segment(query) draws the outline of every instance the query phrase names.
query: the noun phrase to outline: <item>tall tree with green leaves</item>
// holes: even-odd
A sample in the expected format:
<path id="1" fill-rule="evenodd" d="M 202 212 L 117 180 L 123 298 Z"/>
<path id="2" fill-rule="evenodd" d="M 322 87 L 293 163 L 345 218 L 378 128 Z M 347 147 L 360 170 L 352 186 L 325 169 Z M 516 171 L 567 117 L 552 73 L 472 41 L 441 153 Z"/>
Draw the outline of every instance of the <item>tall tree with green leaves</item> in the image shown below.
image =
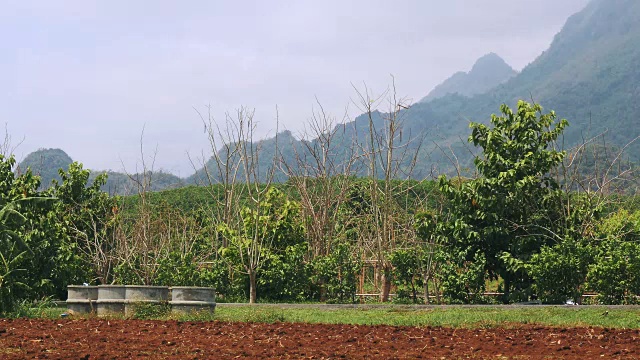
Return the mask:
<path id="1" fill-rule="evenodd" d="M 491 126 L 471 122 L 472 133 L 468 140 L 482 149 L 482 155 L 476 157 L 474 162 L 481 177 L 469 181 L 455 182 L 444 177 L 440 178 L 440 187 L 450 200 L 452 213 L 451 236 L 462 247 L 470 248 L 471 255 L 479 251 L 486 257 L 486 270 L 491 277 L 500 276 L 504 282 L 505 301 L 509 301 L 511 290 L 526 290 L 531 282 L 521 264 L 539 251 L 542 246 L 560 240 L 553 227 L 561 213 L 555 210 L 561 193 L 557 183 L 549 173 L 562 162 L 565 152 L 555 149 L 555 142 L 569 123 L 565 120 L 556 121 L 555 112 L 543 113 L 540 105 L 519 101 L 515 112 L 506 105 L 501 105 L 501 115 L 491 115 Z"/>
<path id="2" fill-rule="evenodd" d="M 61 228 L 62 235 L 70 239 L 65 245 L 68 249 L 69 258 L 65 261 L 70 271 L 79 277 L 83 277 L 82 282 L 104 284 L 111 283 L 116 258 L 114 257 L 116 217 L 118 212 L 118 199 L 110 196 L 100 188 L 107 182 L 107 173 L 100 174 L 90 183 L 89 179 L 91 174 L 90 170 L 84 169 L 82 163 L 74 162 L 69 165 L 68 170 L 59 169 L 60 182 L 54 180 L 50 192 L 60 201 L 56 202 L 55 210 L 60 222 L 65 225 Z"/>

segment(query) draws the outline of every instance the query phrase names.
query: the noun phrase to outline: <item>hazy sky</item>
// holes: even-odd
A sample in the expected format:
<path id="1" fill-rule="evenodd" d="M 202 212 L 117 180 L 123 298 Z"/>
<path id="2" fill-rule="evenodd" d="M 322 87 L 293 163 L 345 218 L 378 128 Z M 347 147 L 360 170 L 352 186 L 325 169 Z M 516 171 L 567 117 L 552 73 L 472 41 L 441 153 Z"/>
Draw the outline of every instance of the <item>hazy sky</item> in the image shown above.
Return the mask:
<path id="1" fill-rule="evenodd" d="M 341 117 L 354 94 L 351 83 L 365 83 L 374 90 L 383 91 L 393 73 L 399 94 L 417 101 L 457 70 L 468 71 L 478 57 L 494 51 L 519 71 L 547 48 L 568 17 L 583 8 L 589 0 L 355 0 L 228 1 L 108 0 L 100 1 L 78 0 L 0 0 L 0 123 L 6 123 L 14 142 L 25 139 L 15 152 L 19 159 L 39 148 L 60 148 L 90 168 L 134 171 L 140 160 L 140 135 L 145 126 L 144 147 L 148 156 L 158 147 L 156 166 L 186 177 L 193 171 L 186 154 L 197 157 L 210 151 L 201 121 L 193 107 L 206 112 L 206 104 L 211 104 L 216 119 L 242 105 L 255 108 L 261 136 L 273 134 L 277 108 L 281 127 L 297 132 L 309 116 L 317 98 L 331 112 Z M 349 114 L 358 115 L 351 104 Z"/>

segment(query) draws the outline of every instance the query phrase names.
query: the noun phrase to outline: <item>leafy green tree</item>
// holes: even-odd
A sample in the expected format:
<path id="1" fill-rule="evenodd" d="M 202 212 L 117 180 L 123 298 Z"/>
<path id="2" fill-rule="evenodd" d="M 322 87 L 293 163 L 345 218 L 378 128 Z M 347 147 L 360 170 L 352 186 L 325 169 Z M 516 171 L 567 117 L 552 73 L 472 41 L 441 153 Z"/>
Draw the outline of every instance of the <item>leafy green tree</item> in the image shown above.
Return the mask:
<path id="1" fill-rule="evenodd" d="M 553 226 L 559 216 L 554 207 L 560 194 L 557 182 L 550 176 L 550 172 L 563 161 L 564 152 L 554 149 L 554 143 L 568 124 L 566 120 L 556 122 L 555 112 L 543 114 L 540 105 L 519 101 L 515 112 L 505 105 L 501 106 L 502 115 L 491 115 L 491 126 L 471 122 L 472 133 L 468 140 L 483 150 L 482 155 L 475 158 L 475 165 L 481 177 L 457 184 L 442 176 L 440 180 L 440 189 L 449 198 L 452 215 L 452 237 L 462 249 L 469 249 L 468 254 L 473 257 L 478 251 L 486 258 L 486 269 L 490 276 L 500 276 L 504 281 L 505 302 L 509 300 L 513 284 L 519 290 L 529 287 L 531 280 L 509 267 L 506 259 L 512 258 L 526 262 L 544 245 L 558 240 Z"/>
<path id="2" fill-rule="evenodd" d="M 226 223 L 219 223 L 219 230 L 228 246 L 221 249 L 222 255 L 235 270 L 248 275 L 250 288 L 250 303 L 256 302 L 258 280 L 265 268 L 266 259 L 270 259 L 272 266 L 277 266 L 279 259 L 273 257 L 287 256 L 287 252 L 292 248 L 304 243 L 303 230 L 299 215 L 300 207 L 298 203 L 287 199 L 284 193 L 274 187 L 270 187 L 266 192 L 264 199 L 251 207 L 244 207 L 241 212 L 241 226 L 231 226 Z M 270 282 L 266 282 L 261 280 L 262 286 L 269 286 Z M 280 268 L 280 275 L 284 275 L 284 269 Z"/>
<path id="3" fill-rule="evenodd" d="M 54 180 L 49 192 L 59 200 L 53 209 L 61 226 L 59 230 L 60 236 L 68 240 L 60 244 L 60 250 L 65 253 L 64 264 L 64 274 L 59 274 L 59 277 L 69 278 L 69 281 L 106 284 L 111 282 L 114 259 L 112 252 L 114 245 L 113 233 L 115 228 L 118 209 L 117 198 L 111 197 L 100 188 L 107 182 L 107 174 L 98 175 L 90 184 L 91 171 L 84 169 L 82 163 L 74 162 L 69 165 L 68 170 L 59 169 L 60 182 Z"/>
<path id="4" fill-rule="evenodd" d="M 311 284 L 310 280 L 311 268 L 305 258 L 308 251 L 308 246 L 306 242 L 302 242 L 294 245 L 287 245 L 282 249 L 270 249 L 266 255 L 257 284 L 261 294 L 260 298 L 272 301 L 289 301 L 297 302 L 306 300 L 311 292 Z"/>
<path id="5" fill-rule="evenodd" d="M 588 287 L 598 293 L 598 302 L 605 304 L 623 305 L 628 304 L 637 304 L 640 293 L 640 244 L 633 242 L 629 242 L 617 240 L 607 240 L 600 249 L 595 261 L 590 267 L 587 277 Z"/>
<path id="6" fill-rule="evenodd" d="M 579 302 L 582 295 L 585 290 L 585 284 L 588 270 L 593 257 L 593 252 L 587 244 L 569 238 L 553 246 L 544 246 L 539 253 L 535 254 L 525 266 L 534 283 L 534 290 L 539 299 L 544 303 L 563 304 L 569 299 Z"/>
<path id="7" fill-rule="evenodd" d="M 587 284 L 590 289 L 599 293 L 598 301 L 605 304 L 634 304 L 638 302 L 638 295 L 640 295 L 640 246 L 638 242 L 640 238 L 640 211 L 630 212 L 624 209 L 611 214 L 600 222 L 595 230 L 598 237 L 603 240 L 598 244 L 597 251 L 594 262 L 590 265 L 587 277 Z"/>
<path id="8" fill-rule="evenodd" d="M 67 285 L 58 281 L 57 270 L 63 267 L 61 244 L 65 239 L 59 236 L 62 225 L 52 211 L 56 201 L 50 198 L 47 192 L 39 193 L 40 179 L 28 169 L 19 175 L 12 171 L 16 162 L 12 156 L 6 157 L 0 155 L 0 206 L 5 206 L 10 203 L 14 204 L 14 210 L 22 214 L 22 221 L 12 229 L 32 251 L 32 256 L 23 256 L 20 261 L 15 262 L 15 266 L 29 270 L 19 274 L 20 281 L 28 286 L 22 288 L 16 296 L 22 298 L 41 298 L 47 296 L 63 296 Z M 23 199 L 34 198 L 28 202 Z"/>
<path id="9" fill-rule="evenodd" d="M 397 249 L 392 252 L 389 257 L 393 267 L 394 283 L 400 287 L 397 289 L 399 299 L 410 298 L 414 303 L 418 303 L 417 294 L 417 288 L 422 286 L 421 268 L 419 258 L 422 252 L 422 248 L 409 248 L 407 249 Z"/>
<path id="10" fill-rule="evenodd" d="M 416 249 L 417 259 L 417 265 L 420 270 L 424 291 L 425 303 L 429 305 L 431 294 L 429 287 L 430 284 L 435 285 L 435 294 L 438 304 L 441 300 L 440 295 L 440 273 L 444 256 L 444 251 L 443 246 L 447 244 L 447 236 L 450 232 L 451 223 L 447 221 L 442 221 L 442 214 L 436 214 L 433 210 L 419 211 L 415 216 L 415 224 L 417 235 L 420 241 Z"/>
<path id="11" fill-rule="evenodd" d="M 478 251 L 471 256 L 467 251 L 457 249 L 453 247 L 449 249 L 443 249 L 438 254 L 438 259 L 441 263 L 441 270 L 437 275 L 442 285 L 444 301 L 451 304 L 475 304 L 484 302 L 483 295 L 485 288 L 485 272 L 486 260 L 484 254 Z"/>

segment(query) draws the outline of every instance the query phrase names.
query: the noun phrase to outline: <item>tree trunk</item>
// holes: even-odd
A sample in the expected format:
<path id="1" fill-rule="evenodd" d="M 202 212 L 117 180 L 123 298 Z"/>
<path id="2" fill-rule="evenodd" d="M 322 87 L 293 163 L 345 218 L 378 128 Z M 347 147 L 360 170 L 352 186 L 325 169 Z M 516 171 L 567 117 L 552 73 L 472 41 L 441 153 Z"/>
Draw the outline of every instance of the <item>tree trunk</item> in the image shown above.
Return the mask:
<path id="1" fill-rule="evenodd" d="M 326 302 L 327 298 L 327 290 L 326 285 L 324 280 L 321 280 L 319 284 L 320 302 Z"/>
<path id="2" fill-rule="evenodd" d="M 381 302 L 388 302 L 389 300 L 389 296 L 391 288 L 391 267 L 387 265 L 383 265 L 382 278 L 382 289 L 380 298 Z"/>
<path id="3" fill-rule="evenodd" d="M 411 286 L 413 299 L 413 303 L 416 304 L 417 304 L 417 291 L 415 285 L 414 279 L 412 277 L 411 282 Z"/>
<path id="4" fill-rule="evenodd" d="M 429 292 L 428 277 L 426 276 L 423 277 L 424 288 L 425 304 L 429 305 L 430 304 L 430 300 L 429 296 L 430 294 Z"/>
<path id="5" fill-rule="evenodd" d="M 507 276 L 504 277 L 504 287 L 503 304 L 507 304 L 509 303 L 510 291 L 510 280 L 507 274 Z"/>
<path id="6" fill-rule="evenodd" d="M 255 304 L 257 299 L 256 282 L 256 274 L 255 270 L 251 270 L 249 271 L 250 291 L 250 296 L 249 303 L 251 304 Z"/>

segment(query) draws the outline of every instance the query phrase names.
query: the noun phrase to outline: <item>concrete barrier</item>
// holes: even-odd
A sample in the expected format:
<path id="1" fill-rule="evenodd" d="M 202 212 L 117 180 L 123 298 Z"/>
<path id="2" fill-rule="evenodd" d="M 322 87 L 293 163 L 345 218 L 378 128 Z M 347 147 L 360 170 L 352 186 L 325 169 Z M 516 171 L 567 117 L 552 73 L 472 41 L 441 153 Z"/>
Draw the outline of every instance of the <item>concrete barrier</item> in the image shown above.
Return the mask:
<path id="1" fill-rule="evenodd" d="M 215 300 L 215 289 L 204 287 L 171 287 L 171 301 L 169 302 L 171 306 L 172 312 L 180 314 L 182 313 L 203 312 L 213 313 L 216 305 Z"/>
<path id="2" fill-rule="evenodd" d="M 137 307 L 145 305 L 158 306 L 169 304 L 173 313 L 213 312 L 215 308 L 215 289 L 204 287 L 179 287 L 124 285 L 81 286 L 69 285 L 67 305 L 69 309 L 78 314 L 97 313 L 98 316 L 121 315 L 131 316 L 135 314 Z"/>
<path id="3" fill-rule="evenodd" d="M 73 312 L 80 314 L 95 313 L 96 311 L 96 304 L 98 297 L 98 287 L 94 286 L 84 286 L 70 285 L 68 288 L 68 294 L 66 304 L 68 309 Z"/>
<path id="4" fill-rule="evenodd" d="M 97 313 L 98 316 L 103 316 L 119 314 L 123 314 L 125 310 L 126 287 L 123 285 L 100 285 L 98 288 Z"/>
<path id="5" fill-rule="evenodd" d="M 151 286 L 125 285 L 125 315 L 130 316 L 134 314 L 137 306 L 144 305 L 160 306 L 166 304 L 169 299 L 169 288 L 164 286 Z"/>

